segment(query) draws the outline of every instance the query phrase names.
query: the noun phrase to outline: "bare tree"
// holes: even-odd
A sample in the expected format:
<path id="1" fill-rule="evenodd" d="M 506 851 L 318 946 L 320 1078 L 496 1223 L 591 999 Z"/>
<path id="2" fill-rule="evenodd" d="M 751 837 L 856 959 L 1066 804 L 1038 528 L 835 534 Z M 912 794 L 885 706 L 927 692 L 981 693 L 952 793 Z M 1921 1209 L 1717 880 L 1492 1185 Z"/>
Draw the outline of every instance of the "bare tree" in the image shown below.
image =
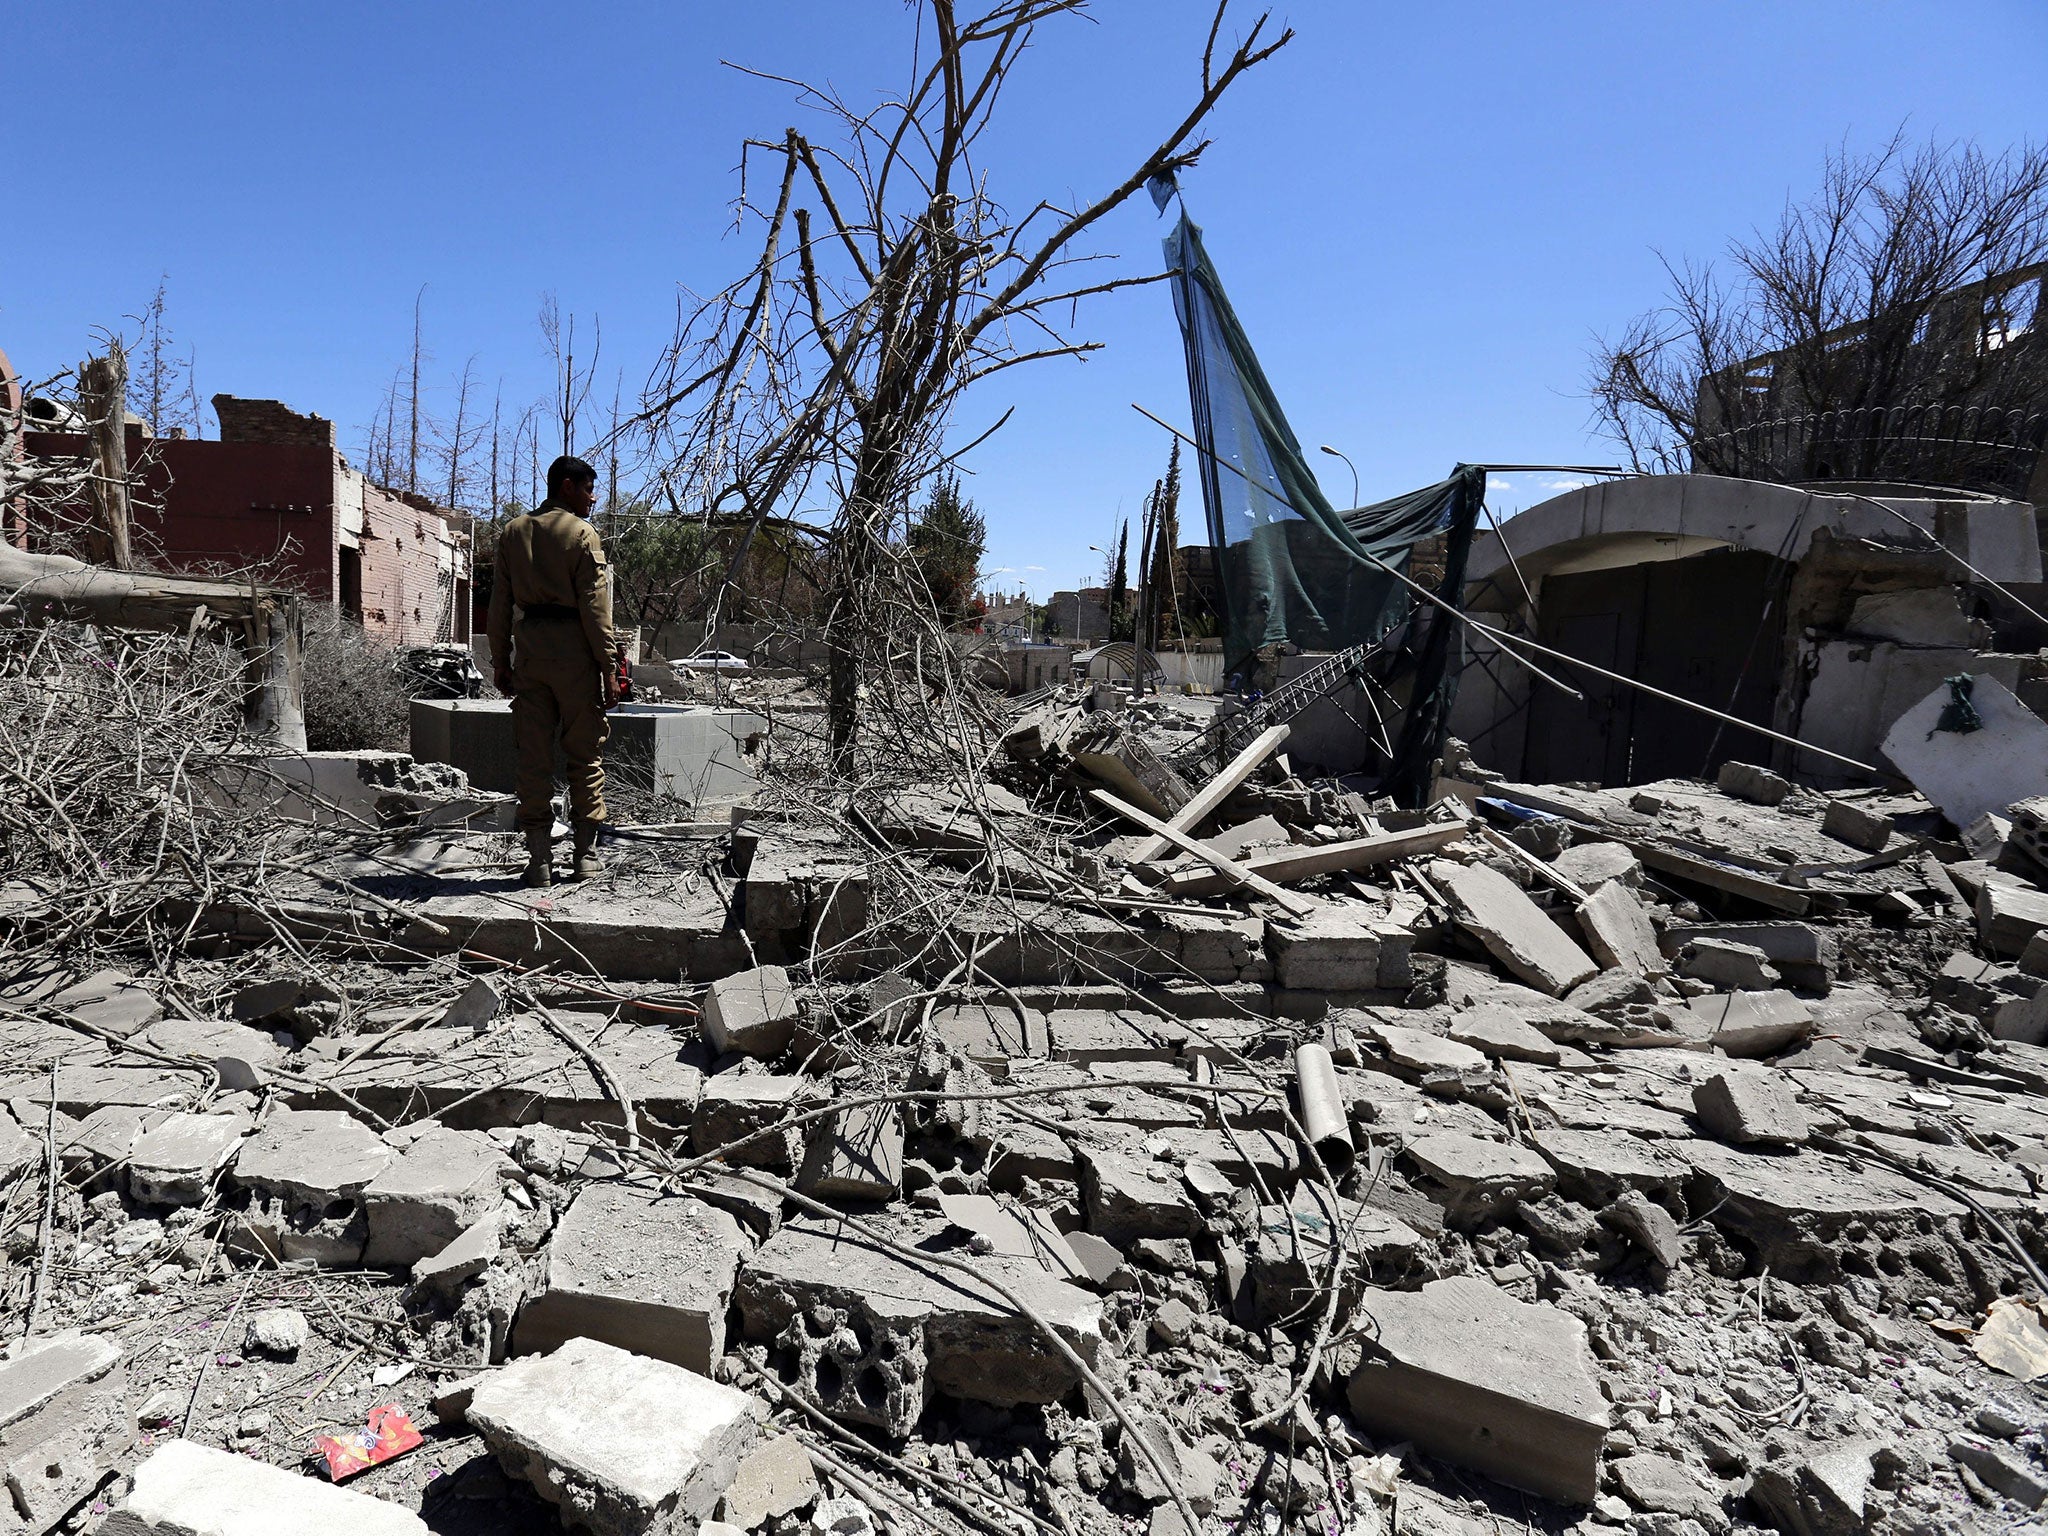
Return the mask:
<path id="1" fill-rule="evenodd" d="M 592 341 L 589 357 L 579 369 L 576 354 L 577 318 L 573 312 L 564 321 L 554 294 L 545 295 L 539 316 L 543 339 L 555 370 L 551 404 L 559 431 L 561 455 L 575 452 L 576 428 L 583 407 L 587 404 L 601 351 L 601 322 L 594 316 L 591 323 Z"/>
<path id="2" fill-rule="evenodd" d="M 197 435 L 200 427 L 193 354 L 178 357 L 174 338 L 166 319 L 167 280 L 162 278 L 142 312 L 126 317 L 138 328 L 135 344 L 129 350 L 130 364 L 127 387 L 127 406 L 147 423 L 153 437 L 165 437 L 175 428 Z"/>
<path id="3" fill-rule="evenodd" d="M 408 433 L 404 489 L 418 492 L 422 440 L 421 375 L 424 357 L 422 338 L 422 307 L 424 288 L 422 284 L 415 299 L 408 385 L 406 393 L 408 417 Z"/>
<path id="4" fill-rule="evenodd" d="M 1192 164 L 1204 147 L 1196 132 L 1233 82 L 1290 40 L 1291 31 L 1263 44 L 1264 13 L 1219 63 L 1216 50 L 1228 0 L 1213 13 L 1194 104 L 1122 181 L 1086 205 L 1037 200 L 1019 217 L 992 195 L 977 154 L 1014 68 L 1042 21 L 1081 14 L 1083 0 L 1002 0 L 964 18 L 951 0 L 925 0 L 907 88 L 871 107 L 851 103 L 830 87 L 785 80 L 826 125 L 819 138 L 790 127 L 781 139 L 745 142 L 736 222 L 760 230 L 760 253 L 744 277 L 686 314 L 648 390 L 643 417 L 664 460 L 655 482 L 673 506 L 742 511 L 757 521 L 792 507 L 819 480 L 836 502 L 831 603 L 826 623 L 828 723 L 837 768 L 851 770 L 864 675 L 884 687 L 904 655 L 897 629 L 911 575 L 903 569 L 901 528 L 917 486 L 972 445 L 948 452 L 943 437 L 962 390 L 1016 364 L 1095 350 L 1062 328 L 1079 299 L 1164 279 L 1165 273 L 1091 280 L 1073 274 L 1078 240 L 1152 180 Z"/>
<path id="5" fill-rule="evenodd" d="M 468 507 L 475 475 L 470 460 L 479 447 L 485 427 L 478 412 L 471 407 L 475 387 L 475 359 L 472 355 L 455 381 L 452 417 L 432 423 L 434 452 L 442 475 L 442 505 L 458 509 Z M 495 463 L 493 478 L 495 490 Z"/>
<path id="6" fill-rule="evenodd" d="M 1664 261 L 1671 297 L 1594 350 L 1589 389 L 1598 425 L 1642 468 L 1799 479 L 1877 475 L 1900 463 L 1900 434 L 1919 432 L 1928 412 L 1976 410 L 1974 431 L 2002 430 L 2024 413 L 2048 408 L 2048 344 L 2042 339 L 2040 292 L 2048 258 L 2048 148 L 2028 145 L 1995 156 L 1972 144 L 1907 145 L 1901 133 L 1872 154 L 1829 154 L 1818 191 L 1803 202 L 1787 202 L 1774 227 L 1730 241 L 1726 264 Z"/>

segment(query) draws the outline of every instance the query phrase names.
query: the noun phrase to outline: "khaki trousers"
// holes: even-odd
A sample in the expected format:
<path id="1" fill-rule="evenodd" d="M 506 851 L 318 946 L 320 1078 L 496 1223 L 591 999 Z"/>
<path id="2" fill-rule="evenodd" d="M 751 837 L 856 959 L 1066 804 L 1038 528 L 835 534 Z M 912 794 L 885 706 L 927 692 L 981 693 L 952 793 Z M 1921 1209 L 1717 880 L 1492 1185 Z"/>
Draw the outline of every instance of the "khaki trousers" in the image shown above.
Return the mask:
<path id="1" fill-rule="evenodd" d="M 518 819 L 522 830 L 550 827 L 553 819 L 554 759 L 557 732 L 565 759 L 573 820 L 601 823 L 607 819 L 601 753 L 609 733 L 599 670 L 592 659 L 580 624 L 543 621 L 520 623 L 515 630 L 514 694 L 512 712 L 518 757 L 517 777 Z"/>

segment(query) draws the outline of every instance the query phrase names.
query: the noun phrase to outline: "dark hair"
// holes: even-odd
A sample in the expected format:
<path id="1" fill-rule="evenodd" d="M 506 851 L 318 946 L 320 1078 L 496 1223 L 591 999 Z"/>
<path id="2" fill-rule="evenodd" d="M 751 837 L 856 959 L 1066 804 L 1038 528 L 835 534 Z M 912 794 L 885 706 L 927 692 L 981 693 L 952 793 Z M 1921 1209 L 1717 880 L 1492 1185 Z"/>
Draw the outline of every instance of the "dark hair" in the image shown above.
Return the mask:
<path id="1" fill-rule="evenodd" d="M 548 495 L 552 497 L 559 492 L 564 483 L 572 480 L 584 483 L 594 483 L 597 478 L 597 470 L 585 460 L 572 456 L 564 455 L 555 459 L 548 468 L 546 479 Z"/>

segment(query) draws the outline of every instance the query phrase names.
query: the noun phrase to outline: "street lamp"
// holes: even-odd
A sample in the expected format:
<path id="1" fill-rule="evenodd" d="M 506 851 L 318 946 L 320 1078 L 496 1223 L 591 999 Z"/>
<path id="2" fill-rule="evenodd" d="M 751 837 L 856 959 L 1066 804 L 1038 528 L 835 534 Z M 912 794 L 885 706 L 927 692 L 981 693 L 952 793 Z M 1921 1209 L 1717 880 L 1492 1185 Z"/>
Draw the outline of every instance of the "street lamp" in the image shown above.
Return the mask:
<path id="1" fill-rule="evenodd" d="M 1355 510 L 1359 503 L 1359 485 L 1357 471 L 1351 460 L 1347 456 L 1331 445 L 1320 445 L 1319 451 L 1338 458 L 1344 462 L 1351 471 L 1353 486 L 1352 506 Z"/>

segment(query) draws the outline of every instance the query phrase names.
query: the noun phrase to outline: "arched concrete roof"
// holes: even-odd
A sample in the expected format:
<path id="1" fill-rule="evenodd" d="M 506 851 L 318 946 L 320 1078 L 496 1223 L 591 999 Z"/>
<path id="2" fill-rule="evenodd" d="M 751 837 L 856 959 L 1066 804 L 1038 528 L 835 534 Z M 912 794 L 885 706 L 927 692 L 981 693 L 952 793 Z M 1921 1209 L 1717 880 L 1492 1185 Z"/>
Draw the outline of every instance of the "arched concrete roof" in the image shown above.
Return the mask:
<path id="1" fill-rule="evenodd" d="M 1474 539 L 1468 567 L 1469 581 L 1515 589 L 1508 553 L 1531 584 L 1554 572 L 1677 558 L 1719 546 L 1750 549 L 1797 562 L 1823 527 L 1837 538 L 1865 538 L 1894 543 L 1908 534 L 1888 507 L 1998 581 L 2040 581 L 2040 549 L 2031 505 L 1957 493 L 1953 497 L 1885 495 L 1881 502 L 1798 487 L 1718 476 L 1670 475 L 1633 477 L 1588 485 L 1521 511 L 1497 531 L 1486 530 Z"/>

